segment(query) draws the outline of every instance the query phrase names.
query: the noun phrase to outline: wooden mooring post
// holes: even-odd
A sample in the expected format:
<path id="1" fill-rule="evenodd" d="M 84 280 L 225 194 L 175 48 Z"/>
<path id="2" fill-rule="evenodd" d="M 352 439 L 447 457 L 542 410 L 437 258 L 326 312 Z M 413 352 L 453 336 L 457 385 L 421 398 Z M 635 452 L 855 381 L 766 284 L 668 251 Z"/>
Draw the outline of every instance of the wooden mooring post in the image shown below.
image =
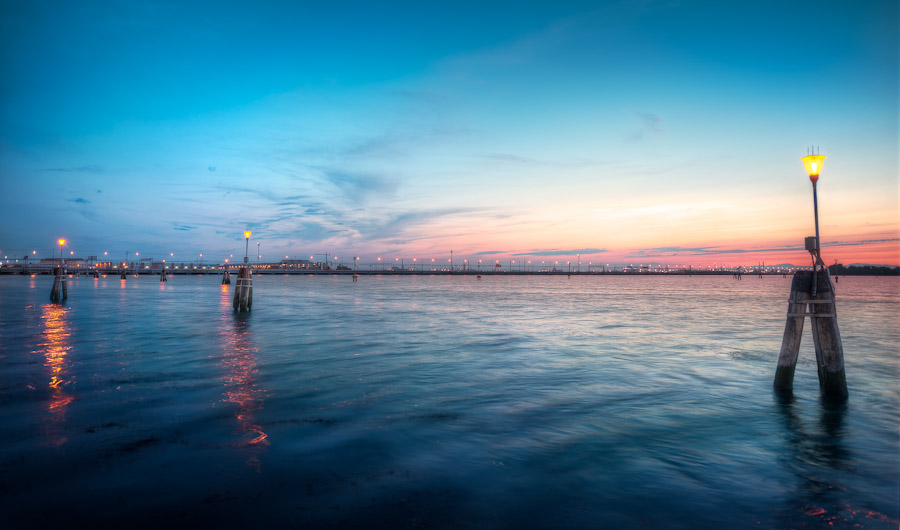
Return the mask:
<path id="1" fill-rule="evenodd" d="M 166 282 L 167 280 L 167 275 L 165 267 L 164 266 L 161 270 L 160 275 L 160 282 Z"/>
<path id="2" fill-rule="evenodd" d="M 51 302 L 61 302 L 67 300 L 67 277 L 66 270 L 60 266 L 56 268 L 55 273 L 54 282 L 52 287 L 50 296 Z"/>
<path id="3" fill-rule="evenodd" d="M 224 285 L 229 285 L 231 284 L 230 273 L 228 269 L 226 268 L 223 273 L 221 284 Z"/>
<path id="4" fill-rule="evenodd" d="M 793 277 L 783 340 L 776 371 L 774 383 L 776 390 L 791 392 L 794 374 L 797 361 L 805 318 L 810 318 L 818 370 L 819 385 L 824 395 L 831 398 L 845 399 L 848 395 L 843 356 L 843 348 L 837 321 L 834 289 L 826 267 L 819 270 L 807 271 L 798 271 Z"/>
<path id="5" fill-rule="evenodd" d="M 235 311 L 250 311 L 252 304 L 252 272 L 249 266 L 240 267 L 237 277 L 233 302 L 233 307 Z"/>

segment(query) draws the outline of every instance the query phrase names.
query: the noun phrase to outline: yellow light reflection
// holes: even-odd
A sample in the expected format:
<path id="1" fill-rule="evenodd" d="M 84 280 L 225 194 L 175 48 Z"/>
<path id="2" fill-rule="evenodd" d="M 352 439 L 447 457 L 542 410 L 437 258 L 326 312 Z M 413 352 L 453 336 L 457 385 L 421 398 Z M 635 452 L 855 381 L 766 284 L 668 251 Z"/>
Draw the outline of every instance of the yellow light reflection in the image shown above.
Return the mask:
<path id="1" fill-rule="evenodd" d="M 269 445 L 268 436 L 256 422 L 254 415 L 264 407 L 264 391 L 256 387 L 255 377 L 257 370 L 256 354 L 258 350 L 253 343 L 248 320 L 233 316 L 230 311 L 221 323 L 221 331 L 224 342 L 224 351 L 222 362 L 224 370 L 223 381 L 225 389 L 221 402 L 231 404 L 234 408 L 234 416 L 239 424 L 236 432 L 241 438 L 235 443 L 239 446 L 253 450 L 247 461 L 248 466 L 260 472 L 259 452 L 265 447 Z M 227 290 L 223 288 L 221 292 L 223 301 L 228 299 Z M 229 301 L 228 310 L 232 309 Z"/>
<path id="2" fill-rule="evenodd" d="M 68 405 L 74 400 L 74 396 L 66 392 L 66 388 L 72 381 L 68 373 L 69 365 L 66 357 L 71 349 L 71 329 L 67 318 L 68 308 L 56 304 L 46 304 L 41 306 L 41 318 L 44 328 L 40 349 L 36 352 L 44 355 L 44 365 L 49 371 L 49 378 L 48 385 L 50 392 L 48 407 L 49 416 L 46 430 L 47 444 L 58 446 L 66 443 L 67 437 L 62 434 L 62 425 L 65 421 L 65 415 Z"/>

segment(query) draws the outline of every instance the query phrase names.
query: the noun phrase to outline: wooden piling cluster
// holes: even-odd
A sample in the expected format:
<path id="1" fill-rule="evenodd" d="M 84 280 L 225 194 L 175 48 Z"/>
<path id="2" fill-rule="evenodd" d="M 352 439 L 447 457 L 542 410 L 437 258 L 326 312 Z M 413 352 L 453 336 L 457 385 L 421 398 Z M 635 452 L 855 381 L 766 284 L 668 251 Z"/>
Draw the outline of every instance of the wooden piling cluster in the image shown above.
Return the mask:
<path id="1" fill-rule="evenodd" d="M 61 302 L 67 300 L 67 276 L 66 271 L 62 266 L 56 267 L 54 281 L 50 296 L 51 302 Z"/>
<path id="2" fill-rule="evenodd" d="M 834 289 L 827 268 L 816 271 L 798 271 L 793 278 L 782 345 L 778 360 L 774 384 L 776 390 L 791 392 L 805 318 L 810 317 L 818 371 L 819 384 L 824 396 L 842 399 L 848 397 L 843 356 L 843 348 L 837 321 Z"/>
<path id="3" fill-rule="evenodd" d="M 161 270 L 160 275 L 160 282 L 166 282 L 167 280 L 167 275 L 165 267 L 164 266 Z"/>
<path id="4" fill-rule="evenodd" d="M 233 302 L 233 307 L 235 311 L 250 311 L 252 304 L 252 272 L 249 266 L 240 267 L 237 277 Z"/>
<path id="5" fill-rule="evenodd" d="M 222 278 L 221 284 L 224 285 L 229 285 L 231 284 L 230 273 L 228 269 L 226 268 L 223 273 Z"/>

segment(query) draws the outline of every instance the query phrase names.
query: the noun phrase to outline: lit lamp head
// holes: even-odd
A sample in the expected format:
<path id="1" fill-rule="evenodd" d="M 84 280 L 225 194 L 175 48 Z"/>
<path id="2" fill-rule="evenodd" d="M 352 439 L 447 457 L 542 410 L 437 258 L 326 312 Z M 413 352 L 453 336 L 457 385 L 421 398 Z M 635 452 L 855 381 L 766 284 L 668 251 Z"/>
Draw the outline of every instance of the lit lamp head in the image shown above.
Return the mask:
<path id="1" fill-rule="evenodd" d="M 822 169 L 826 155 L 810 155 L 802 157 L 802 161 L 811 181 L 815 184 Z"/>
<path id="2" fill-rule="evenodd" d="M 247 240 L 249 239 L 251 235 L 251 231 L 244 231 L 244 235 Z"/>
<path id="3" fill-rule="evenodd" d="M 60 239 L 59 238 L 58 243 L 60 246 L 61 247 L 65 245 L 66 241 L 65 239 Z"/>

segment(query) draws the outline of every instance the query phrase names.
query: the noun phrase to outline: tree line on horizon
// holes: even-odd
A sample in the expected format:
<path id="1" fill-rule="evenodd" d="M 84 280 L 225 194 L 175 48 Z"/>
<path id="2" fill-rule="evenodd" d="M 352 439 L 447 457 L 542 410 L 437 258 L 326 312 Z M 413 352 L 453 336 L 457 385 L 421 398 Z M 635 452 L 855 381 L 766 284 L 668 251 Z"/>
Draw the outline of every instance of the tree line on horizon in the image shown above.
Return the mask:
<path id="1" fill-rule="evenodd" d="M 827 267 L 831 275 L 840 275 L 849 276 L 853 275 L 878 276 L 900 276 L 900 267 L 895 267 L 876 265 L 857 265 L 845 266 L 842 264 L 834 264 Z"/>

